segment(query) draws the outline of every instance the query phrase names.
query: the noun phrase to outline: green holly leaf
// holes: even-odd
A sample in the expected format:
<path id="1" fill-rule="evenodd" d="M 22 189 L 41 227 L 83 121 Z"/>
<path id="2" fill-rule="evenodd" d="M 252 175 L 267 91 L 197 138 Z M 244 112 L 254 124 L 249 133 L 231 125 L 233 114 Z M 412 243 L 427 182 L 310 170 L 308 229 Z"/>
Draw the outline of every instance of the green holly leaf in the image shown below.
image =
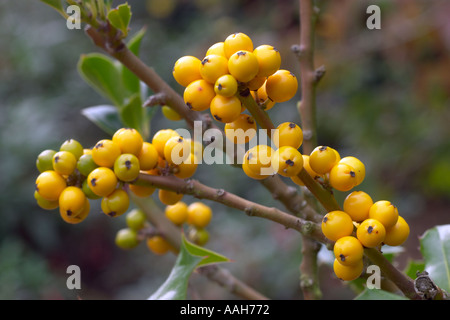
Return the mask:
<path id="1" fill-rule="evenodd" d="M 147 299 L 152 300 L 185 300 L 187 297 L 187 290 L 189 279 L 193 271 L 198 267 L 210 264 L 230 261 L 229 259 L 219 254 L 212 251 L 196 245 L 190 242 L 183 236 L 179 254 L 178 255 L 176 262 L 169 276 L 160 288 Z"/>
<path id="2" fill-rule="evenodd" d="M 420 237 L 420 249 L 425 262 L 425 269 L 428 273 L 430 278 L 435 282 L 435 284 L 445 291 L 450 292 L 450 225 L 439 225 L 428 230 Z"/>
<path id="3" fill-rule="evenodd" d="M 115 106 L 109 105 L 97 105 L 99 106 L 94 106 L 86 108 L 81 111 L 83 115 L 87 117 L 91 121 L 107 133 L 112 136 L 115 132 L 123 126 L 118 110 Z"/>
<path id="4" fill-rule="evenodd" d="M 61 0 L 39 0 L 42 2 L 48 5 L 54 9 L 58 12 L 65 18 L 69 17 L 68 16 L 63 7 L 62 4 Z"/>
<path id="5" fill-rule="evenodd" d="M 128 33 L 128 29 L 129 23 L 131 19 L 131 7 L 127 4 L 129 3 L 125 3 L 120 5 L 116 8 L 112 9 L 108 12 L 107 17 L 110 23 L 116 28 L 122 31 L 122 32 L 125 38 L 126 37 Z"/>
<path id="6" fill-rule="evenodd" d="M 406 297 L 398 295 L 379 289 L 366 289 L 354 298 L 356 299 L 354 300 L 408 300 Z"/>
<path id="7" fill-rule="evenodd" d="M 123 105 L 124 101 L 124 91 L 120 69 L 114 62 L 112 59 L 103 54 L 95 53 L 82 55 L 78 63 L 78 71 L 86 82 L 102 95 L 111 101 L 115 105 L 119 107 Z"/>

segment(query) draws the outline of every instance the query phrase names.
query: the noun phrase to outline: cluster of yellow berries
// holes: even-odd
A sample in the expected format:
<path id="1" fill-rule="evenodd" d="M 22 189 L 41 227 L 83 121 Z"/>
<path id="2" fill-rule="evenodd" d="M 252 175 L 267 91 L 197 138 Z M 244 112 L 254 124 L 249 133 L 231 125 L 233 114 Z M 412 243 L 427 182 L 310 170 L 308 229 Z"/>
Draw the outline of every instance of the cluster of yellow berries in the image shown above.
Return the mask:
<path id="1" fill-rule="evenodd" d="M 404 243 L 408 237 L 410 232 L 409 226 L 403 217 L 399 215 L 397 207 L 389 201 L 385 200 L 381 200 L 374 202 L 368 194 L 362 191 L 353 191 L 345 198 L 343 206 L 343 211 L 339 210 L 328 212 L 324 217 L 322 221 L 322 232 L 328 239 L 335 242 L 333 252 L 334 250 L 335 260 L 333 266 L 334 271 L 338 278 L 348 281 L 358 278 L 363 273 L 363 254 L 364 248 L 377 248 L 383 245 L 398 246 Z"/>
<path id="2" fill-rule="evenodd" d="M 195 173 L 197 166 L 194 160 L 194 149 L 202 151 L 201 147 L 196 147 L 173 130 L 166 129 L 156 132 L 151 143 L 144 141 L 138 130 L 127 128 L 121 128 L 115 132 L 111 139 L 103 139 L 97 142 L 93 148 L 89 149 L 84 148 L 78 141 L 71 139 L 64 142 L 58 151 L 52 150 L 46 150 L 40 153 L 35 162 L 40 173 L 36 180 L 35 198 L 40 207 L 49 210 L 59 208 L 61 216 L 66 222 L 74 224 L 81 222 L 87 217 L 90 209 L 89 199 L 101 199 L 101 207 L 103 212 L 112 217 L 120 216 L 128 210 L 130 202 L 129 195 L 125 187 L 139 197 L 147 197 L 154 193 L 155 188 L 134 183 L 142 172 L 154 175 L 167 174 L 171 173 L 181 178 L 188 178 Z M 166 205 L 172 205 L 181 200 L 183 194 L 161 189 L 158 194 L 160 201 Z"/>
<path id="3" fill-rule="evenodd" d="M 176 81 L 185 88 L 183 95 L 184 100 L 188 107 L 196 111 L 204 111 L 209 109 L 214 119 L 223 123 L 231 124 L 236 121 L 244 123 L 248 117 L 241 114 L 245 109 L 237 96 L 239 87 L 243 86 L 249 89 L 258 102 L 267 110 L 273 107 L 275 103 L 287 101 L 295 95 L 298 87 L 297 77 L 287 70 L 281 69 L 281 57 L 279 51 L 269 45 L 261 45 L 255 48 L 250 37 L 243 33 L 236 33 L 228 36 L 224 41 L 213 44 L 206 52 L 205 57 L 201 60 L 193 56 L 183 56 L 174 63 L 173 74 Z"/>

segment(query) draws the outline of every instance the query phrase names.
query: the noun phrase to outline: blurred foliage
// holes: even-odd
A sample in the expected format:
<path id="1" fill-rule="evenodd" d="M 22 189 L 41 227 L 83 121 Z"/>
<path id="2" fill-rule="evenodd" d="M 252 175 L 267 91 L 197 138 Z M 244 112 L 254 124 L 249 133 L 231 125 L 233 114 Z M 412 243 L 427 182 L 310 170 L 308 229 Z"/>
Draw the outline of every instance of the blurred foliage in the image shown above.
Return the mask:
<path id="1" fill-rule="evenodd" d="M 114 247 L 114 235 L 125 223 L 123 219 L 111 220 L 94 207 L 88 220 L 78 226 L 67 225 L 55 214 L 43 211 L 34 203 L 35 160 L 40 151 L 50 148 L 56 149 L 66 139 L 75 138 L 88 147 L 108 135 L 87 120 L 80 112 L 85 107 L 109 103 L 82 80 L 76 68 L 80 55 L 98 51 L 81 30 L 68 30 L 60 15 L 39 1 L 20 1 L 8 0 L 0 2 L 0 148 L 3 155 L 0 176 L 0 299 L 75 299 L 78 294 L 84 299 L 143 299 L 161 285 L 175 262 L 175 256 L 156 257 L 141 246 L 131 253 Z M 347 0 L 321 2 L 317 28 L 315 63 L 326 67 L 327 72 L 317 88 L 319 143 L 336 147 L 343 155 L 356 155 L 367 165 L 366 181 L 360 186 L 376 199 L 388 198 L 395 202 L 411 226 L 412 232 L 403 260 L 418 256 L 418 236 L 433 225 L 449 223 L 448 207 L 450 199 L 450 104 L 450 23 L 446 13 L 450 11 L 450 2 L 435 0 L 364 1 Z M 281 51 L 283 68 L 290 69 L 299 77 L 299 65 L 289 48 L 299 41 L 298 1 L 212 0 L 128 0 L 132 10 L 131 35 L 146 26 L 140 56 L 181 94 L 182 88 L 172 78 L 173 63 L 182 55 L 193 55 L 202 58 L 210 45 L 237 31 L 248 33 L 256 44 L 271 43 Z M 297 233 L 266 221 L 248 217 L 231 209 L 208 202 L 214 210 L 209 247 L 235 261 L 224 265 L 235 275 L 274 299 L 296 299 L 302 295 L 298 286 L 301 243 Z M 272 206 L 280 206 L 259 183 L 236 173 L 235 169 L 228 166 L 200 166 L 196 178 L 212 186 L 224 188 L 252 200 Z M 324 298 L 353 298 L 352 293 L 332 276 L 327 266 L 322 271 Z M 191 280 L 198 291 L 191 296 L 225 299 L 235 297 L 195 274 Z M 276 106 L 268 112 L 276 124 L 290 119 L 301 122 L 295 107 L 300 91 L 294 100 Z M 83 284 L 80 292 L 71 292 L 65 288 L 66 269 L 71 263 L 81 266 Z M 381 30 L 368 30 L 365 23 L 368 16 L 365 11 L 369 4 L 379 4 L 382 12 Z M 185 127 L 183 121 L 168 122 L 158 110 L 150 130 Z M 337 193 L 340 201 L 346 194 Z"/>

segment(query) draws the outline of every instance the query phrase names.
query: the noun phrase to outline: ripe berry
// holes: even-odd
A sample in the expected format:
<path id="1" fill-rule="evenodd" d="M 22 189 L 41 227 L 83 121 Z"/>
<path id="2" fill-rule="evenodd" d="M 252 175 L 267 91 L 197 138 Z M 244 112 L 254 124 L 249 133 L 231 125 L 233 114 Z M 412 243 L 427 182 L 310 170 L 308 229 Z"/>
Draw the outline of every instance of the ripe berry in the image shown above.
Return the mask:
<path id="1" fill-rule="evenodd" d="M 338 259 L 335 259 L 333 264 L 333 268 L 336 276 L 340 279 L 344 281 L 351 281 L 357 279 L 362 274 L 364 265 L 362 259 L 361 259 L 356 263 L 355 264 L 350 266 L 346 266 L 341 264 Z"/>
<path id="2" fill-rule="evenodd" d="M 246 114 L 240 114 L 238 118 L 232 122 L 225 124 L 224 129 L 226 137 L 235 144 L 243 144 L 247 143 L 256 136 L 257 125 L 255 120 L 250 115 Z"/>
<path id="3" fill-rule="evenodd" d="M 103 139 L 98 142 L 92 150 L 92 155 L 95 162 L 98 166 L 112 168 L 117 157 L 120 156 L 121 152 L 120 146 L 116 143 L 109 139 Z"/>
<path id="4" fill-rule="evenodd" d="M 110 194 L 102 199 L 101 204 L 102 212 L 111 217 L 115 217 L 119 216 L 123 214 L 128 210 L 130 202 L 129 197 L 127 192 L 122 189 L 116 189 Z"/>
<path id="5" fill-rule="evenodd" d="M 357 185 L 361 184 L 365 177 L 365 167 L 363 163 L 358 159 L 355 157 L 349 156 L 343 158 L 338 161 L 341 163 L 343 163 L 347 164 L 353 168 L 356 175 L 356 185 Z"/>
<path id="6" fill-rule="evenodd" d="M 261 45 L 254 49 L 253 53 L 256 57 L 258 61 L 259 65 L 259 71 L 257 75 L 261 77 L 267 77 L 273 74 L 280 68 L 281 64 L 281 56 L 278 50 L 276 50 L 273 46 L 267 45 Z"/>
<path id="7" fill-rule="evenodd" d="M 379 246 L 383 242 L 385 238 L 386 232 L 385 228 L 381 222 L 375 219 L 370 219 L 370 218 L 363 221 L 357 228 L 357 232 L 356 234 L 358 239 L 364 247 L 371 248 Z"/>
<path id="8" fill-rule="evenodd" d="M 212 211 L 210 207 L 201 202 L 193 202 L 188 206 L 187 211 L 187 223 L 197 228 L 205 228 L 210 222 L 212 218 Z"/>
<path id="9" fill-rule="evenodd" d="M 157 255 L 163 255 L 167 253 L 168 251 L 173 250 L 173 248 L 169 242 L 166 239 L 159 235 L 155 235 L 148 238 L 147 237 L 146 244 L 150 251 Z"/>
<path id="10" fill-rule="evenodd" d="M 67 185 L 65 179 L 61 175 L 56 172 L 52 170 L 47 170 L 49 171 L 45 171 L 38 176 L 35 183 L 36 187 L 36 191 L 38 192 L 40 196 L 47 200 L 52 201 L 58 201 L 60 195 Z"/>
<path id="11" fill-rule="evenodd" d="M 142 148 L 143 143 L 143 139 L 140 133 L 136 129 L 132 128 L 121 128 L 115 132 L 111 140 L 118 145 L 122 153 L 126 153 L 131 154 L 138 156 Z"/>
<path id="12" fill-rule="evenodd" d="M 284 146 L 289 146 L 298 149 L 301 145 L 303 141 L 303 134 L 302 130 L 298 125 L 293 122 L 285 122 L 278 125 L 272 137 L 273 142 L 278 149 Z"/>
<path id="13" fill-rule="evenodd" d="M 61 193 L 58 200 L 59 202 L 59 206 L 61 215 L 64 215 L 70 217 L 74 217 L 81 213 L 84 207 L 86 201 L 86 197 L 84 193 L 80 188 L 73 186 L 69 186 L 64 189 Z"/>
<path id="14" fill-rule="evenodd" d="M 53 170 L 62 175 L 68 175 L 72 174 L 75 170 L 77 165 L 77 160 L 75 156 L 71 152 L 67 151 L 59 151 L 54 154 L 53 159 Z"/>
<path id="15" fill-rule="evenodd" d="M 93 159 L 93 158 L 92 154 L 84 154 L 78 159 L 77 164 L 77 168 L 80 173 L 84 176 L 87 177 L 91 171 L 92 172 L 95 168 L 99 167 L 98 166 Z"/>
<path id="16" fill-rule="evenodd" d="M 138 246 L 139 244 L 138 234 L 136 230 L 129 228 L 123 228 L 116 233 L 115 242 L 118 247 L 125 250 L 132 249 Z"/>
<path id="17" fill-rule="evenodd" d="M 138 156 L 139 163 L 140 165 L 140 169 L 145 171 L 153 169 L 157 166 L 159 154 L 156 148 L 153 144 L 148 142 L 144 142 L 141 150 Z"/>
<path id="18" fill-rule="evenodd" d="M 291 72 L 287 70 L 280 69 L 272 75 L 268 77 L 265 85 L 267 94 L 272 101 L 279 103 L 287 101 L 294 97 L 297 91 L 298 87 L 298 82 L 296 76 Z"/>
<path id="19" fill-rule="evenodd" d="M 114 172 L 109 168 L 104 167 L 100 167 L 95 169 L 89 174 L 87 178 L 89 187 L 96 195 L 101 197 L 105 197 L 112 193 L 115 189 L 118 182 L 117 178 Z"/>
<path id="20" fill-rule="evenodd" d="M 303 161 L 303 166 L 304 168 L 312 178 L 315 178 L 319 176 L 319 174 L 318 174 L 312 170 L 309 164 L 309 156 L 307 155 L 302 155 Z M 296 176 L 292 176 L 291 179 L 294 183 L 300 186 L 304 186 L 304 184 L 302 180 Z"/>
<path id="21" fill-rule="evenodd" d="M 228 63 L 228 69 L 230 74 L 235 77 L 237 81 L 244 82 L 248 82 L 252 80 L 257 75 L 259 70 L 259 66 L 258 61 L 256 57 L 251 51 L 241 50 L 236 52 L 229 58 Z"/>
<path id="22" fill-rule="evenodd" d="M 188 217 L 188 208 L 187 204 L 181 201 L 180 201 L 173 205 L 166 206 L 165 211 L 165 216 L 173 223 L 178 226 L 180 226 L 187 221 Z"/>
<path id="23" fill-rule="evenodd" d="M 224 75 L 228 74 L 228 60 L 224 56 L 218 55 L 207 55 L 201 62 L 200 69 L 200 73 L 203 79 L 211 83 L 211 84 L 215 84 L 216 80 L 220 77 Z"/>
<path id="24" fill-rule="evenodd" d="M 397 207 L 393 205 L 390 201 L 384 200 L 375 202 L 370 208 L 369 211 L 369 218 L 375 219 L 379 221 L 383 224 L 386 229 L 393 227 L 397 222 L 399 214 Z"/>
<path id="25" fill-rule="evenodd" d="M 183 162 L 178 165 L 173 166 L 173 174 L 177 177 L 181 179 L 186 179 L 192 177 L 195 173 L 198 167 L 198 163 L 197 158 L 193 153 L 190 153 L 187 159 Z"/>
<path id="26" fill-rule="evenodd" d="M 200 72 L 201 61 L 197 58 L 192 56 L 183 56 L 176 61 L 173 70 L 173 74 L 174 78 L 178 83 L 184 87 L 187 87 L 192 81 L 198 80 L 202 78 Z"/>
<path id="27" fill-rule="evenodd" d="M 297 176 L 303 167 L 303 158 L 300 152 L 296 149 L 292 147 L 288 146 L 283 146 L 276 150 L 273 154 L 271 160 L 271 164 L 273 169 L 279 174 L 286 177 L 290 177 Z"/>
<path id="28" fill-rule="evenodd" d="M 72 224 L 77 224 L 85 220 L 89 214 L 90 210 L 90 203 L 88 199 L 86 197 L 85 202 L 82 210 L 78 215 L 74 216 L 70 215 L 72 216 L 67 215 L 67 212 L 64 212 L 60 211 L 60 215 L 63 220 L 67 223 Z"/>
<path id="29" fill-rule="evenodd" d="M 172 121 L 178 121 L 182 119 L 182 116 L 178 113 L 172 108 L 166 105 L 165 105 L 163 106 L 162 106 L 161 110 L 165 118 Z"/>
<path id="30" fill-rule="evenodd" d="M 224 49 L 224 42 L 217 42 L 209 47 L 206 53 L 206 56 L 213 54 L 218 55 L 220 55 L 226 58 L 225 52 Z"/>
<path id="31" fill-rule="evenodd" d="M 328 173 L 333 167 L 337 162 L 336 154 L 331 147 L 324 146 L 318 146 L 311 152 L 309 164 L 314 171 L 321 175 Z"/>
<path id="32" fill-rule="evenodd" d="M 138 158 L 133 154 L 128 153 L 124 153 L 119 156 L 116 160 L 114 164 L 114 172 L 119 180 L 126 182 L 134 181 L 138 176 L 140 172 L 140 166 Z"/>
<path id="33" fill-rule="evenodd" d="M 226 97 L 220 95 L 216 95 L 212 100 L 210 104 L 210 110 L 213 117 L 218 121 L 225 123 L 233 122 L 240 116 L 241 112 L 241 104 L 240 100 L 236 96 Z"/>
<path id="34" fill-rule="evenodd" d="M 407 239 L 409 235 L 410 231 L 409 225 L 408 224 L 403 217 L 399 216 L 397 221 L 395 225 L 392 227 L 386 230 L 386 235 L 384 240 L 384 244 L 391 246 L 398 246 L 404 243 Z"/>
<path id="35" fill-rule="evenodd" d="M 164 147 L 164 158 L 169 164 L 173 164 L 178 165 L 184 161 L 188 158 L 191 152 L 191 141 L 184 139 L 182 136 L 172 137 L 172 138 L 168 139 Z"/>
<path id="36" fill-rule="evenodd" d="M 354 191 L 347 196 L 344 201 L 343 206 L 344 211 L 351 216 L 352 220 L 357 221 L 355 222 L 360 222 L 368 218 L 369 218 L 369 212 L 371 205 L 372 207 L 373 202 L 372 198 L 366 193 L 362 191 Z"/>
<path id="37" fill-rule="evenodd" d="M 226 97 L 230 97 L 235 95 L 237 91 L 238 87 L 237 81 L 233 76 L 229 74 L 225 74 L 225 75 L 220 76 L 216 81 L 214 85 L 214 90 L 216 94 L 221 95 Z"/>
<path id="38" fill-rule="evenodd" d="M 46 210 L 52 210 L 58 208 L 59 204 L 58 200 L 54 201 L 50 201 L 45 199 L 36 191 L 35 190 L 34 195 L 35 199 L 39 207 Z"/>
<path id="39" fill-rule="evenodd" d="M 272 109 L 275 104 L 275 102 L 270 99 L 267 94 L 265 86 L 265 82 L 260 88 L 258 88 L 256 92 L 252 91 L 251 93 L 256 102 L 266 111 Z"/>
<path id="40" fill-rule="evenodd" d="M 208 109 L 210 105 L 211 101 L 215 97 L 214 84 L 210 83 L 203 79 L 201 79 L 192 82 L 186 87 L 183 94 L 183 98 L 188 107 L 193 110 L 198 111 L 203 111 Z"/>
<path id="41" fill-rule="evenodd" d="M 333 250 L 335 257 L 341 264 L 345 266 L 349 266 L 357 264 L 363 258 L 364 250 L 363 246 L 358 239 L 352 236 L 346 236 L 339 239 L 335 242 Z"/>
<path id="42" fill-rule="evenodd" d="M 161 129 L 154 134 L 152 139 L 152 143 L 151 143 L 156 150 L 159 156 L 163 158 L 164 158 L 164 148 L 166 143 L 170 138 L 174 137 L 178 137 L 179 135 L 175 130 L 169 129 Z M 142 170 L 149 170 L 154 168 L 146 169 L 148 168 Z"/>
<path id="43" fill-rule="evenodd" d="M 331 241 L 336 241 L 340 238 L 351 235 L 353 231 L 353 223 L 349 215 L 342 211 L 336 210 L 337 211 L 332 211 L 326 214 L 322 220 L 322 226 L 321 224 L 323 234 Z"/>
<path id="44" fill-rule="evenodd" d="M 126 216 L 126 223 L 129 228 L 135 230 L 139 230 L 145 227 L 146 222 L 147 218 L 145 214 L 142 210 L 138 209 L 132 209 Z"/>
<path id="45" fill-rule="evenodd" d="M 158 193 L 158 197 L 161 202 L 166 205 L 173 205 L 175 204 L 183 198 L 184 194 L 168 190 L 160 189 Z"/>
<path id="46" fill-rule="evenodd" d="M 70 152 L 74 155 L 77 160 L 83 155 L 83 147 L 79 141 L 73 139 L 69 139 L 63 142 L 63 143 L 60 147 L 60 151 L 66 151 Z"/>
<path id="47" fill-rule="evenodd" d="M 230 35 L 225 39 L 224 44 L 224 51 L 227 58 L 229 58 L 236 52 L 240 50 L 244 50 L 252 52 L 254 48 L 253 47 L 253 43 L 250 37 L 243 33 L 239 32 L 240 33 L 235 33 Z"/>
<path id="48" fill-rule="evenodd" d="M 146 186 L 131 184 L 129 186 L 131 192 L 135 195 L 139 197 L 143 198 L 147 197 L 151 195 L 155 192 L 156 188 L 154 187 Z"/>
<path id="49" fill-rule="evenodd" d="M 56 152 L 57 151 L 49 149 L 41 152 L 38 156 L 36 160 L 36 166 L 39 171 L 41 173 L 48 170 L 53 170 L 53 157 Z"/>
<path id="50" fill-rule="evenodd" d="M 335 189 L 339 191 L 348 191 L 353 188 L 356 184 L 357 179 L 356 174 L 353 168 L 348 165 L 344 163 L 338 163 L 334 165 L 329 174 L 329 182 L 331 186 Z"/>
<path id="51" fill-rule="evenodd" d="M 256 179 L 262 179 L 266 178 L 270 175 L 274 174 L 273 168 L 271 166 L 271 159 L 272 155 L 275 151 L 269 146 L 265 145 L 257 145 L 246 152 L 243 159 L 243 169 L 246 174 L 250 177 Z"/>

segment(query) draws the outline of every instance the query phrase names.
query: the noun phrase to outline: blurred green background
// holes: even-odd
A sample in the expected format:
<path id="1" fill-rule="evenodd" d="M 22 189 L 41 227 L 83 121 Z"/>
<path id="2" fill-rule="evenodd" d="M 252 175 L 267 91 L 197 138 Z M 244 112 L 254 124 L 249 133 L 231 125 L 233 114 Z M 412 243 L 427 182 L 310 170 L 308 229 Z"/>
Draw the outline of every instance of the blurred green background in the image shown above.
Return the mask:
<path id="1" fill-rule="evenodd" d="M 41 210 L 33 199 L 34 181 L 38 174 L 35 164 L 36 156 L 44 149 L 57 149 L 64 140 L 74 138 L 87 147 L 108 136 L 80 114 L 84 107 L 108 103 L 83 81 L 75 68 L 81 54 L 98 51 L 81 30 L 69 30 L 59 14 L 38 0 L 0 1 L 0 148 L 2 156 L 0 167 L 0 299 L 145 299 L 165 280 L 175 260 L 175 255 L 155 256 L 143 244 L 133 251 L 124 251 L 114 245 L 114 234 L 125 225 L 124 216 L 113 220 L 101 213 L 96 202 L 87 221 L 75 226 L 64 224 L 58 213 Z M 354 155 L 366 164 L 366 179 L 360 187 L 376 200 L 387 199 L 395 203 L 411 227 L 411 234 L 396 262 L 402 269 L 409 260 L 420 258 L 418 237 L 431 226 L 450 223 L 450 71 L 450 23 L 447 14 L 450 10 L 449 1 L 368 1 L 353 0 L 318 2 L 321 11 L 317 24 L 315 66 L 325 65 L 327 71 L 317 90 L 319 144 L 334 146 L 343 156 Z M 174 80 L 171 73 L 174 62 L 183 55 L 203 56 L 209 46 L 238 31 L 248 34 L 256 45 L 271 44 L 280 50 L 284 67 L 300 77 L 299 64 L 289 47 L 299 42 L 299 26 L 298 1 L 212 0 L 128 0 L 133 12 L 131 34 L 145 26 L 147 31 L 142 44 L 141 57 L 181 94 L 183 89 Z M 211 239 L 207 247 L 234 260 L 222 266 L 272 299 L 297 299 L 302 297 L 298 286 L 301 243 L 299 235 L 278 225 L 205 201 L 214 208 L 214 218 L 209 228 Z M 262 186 L 229 166 L 201 166 L 195 177 L 209 185 L 225 189 L 270 206 L 279 206 Z M 336 279 L 327 265 L 320 269 L 324 299 L 352 298 L 354 294 L 347 286 Z M 190 295 L 204 299 L 220 299 L 237 298 L 213 283 L 194 273 Z M 299 91 L 295 99 L 272 108 L 269 113 L 275 123 L 294 120 L 300 123 L 295 104 L 301 98 Z M 73 264 L 81 267 L 82 290 L 66 289 L 67 267 Z M 368 30 L 366 9 L 372 3 L 381 7 L 381 30 Z M 152 130 L 185 127 L 183 122 L 168 122 L 159 111 L 152 121 Z M 341 202 L 345 194 L 337 193 Z M 186 196 L 185 202 L 195 201 Z"/>

